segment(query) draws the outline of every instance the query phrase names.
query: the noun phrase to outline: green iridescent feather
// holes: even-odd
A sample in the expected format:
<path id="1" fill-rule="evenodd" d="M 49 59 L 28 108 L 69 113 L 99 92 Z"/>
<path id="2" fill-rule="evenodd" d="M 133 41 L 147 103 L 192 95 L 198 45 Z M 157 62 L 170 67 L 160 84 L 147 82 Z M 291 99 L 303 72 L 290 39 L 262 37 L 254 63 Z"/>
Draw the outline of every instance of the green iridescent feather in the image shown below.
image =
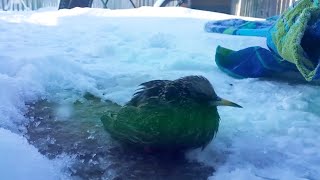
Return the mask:
<path id="1" fill-rule="evenodd" d="M 203 148 L 211 141 L 218 130 L 220 118 L 217 109 L 218 102 L 224 102 L 219 105 L 225 105 L 241 107 L 233 103 L 222 99 L 217 96 L 208 80 L 199 76 L 188 76 L 174 81 L 160 80 L 151 81 L 141 84 L 142 88 L 134 96 L 130 101 L 117 112 L 109 112 L 102 116 L 101 119 L 105 129 L 113 137 L 121 142 L 138 147 L 172 151 L 189 149 L 201 147 Z"/>
<path id="2" fill-rule="evenodd" d="M 210 142 L 214 135 L 218 131 L 219 121 L 219 116 L 216 108 L 202 107 L 196 104 L 192 105 L 181 106 L 169 104 L 159 106 L 148 104 L 140 107 L 128 106 L 124 106 L 115 116 L 105 115 L 101 118 L 105 128 L 114 137 L 122 141 L 123 142 L 139 146 L 145 146 L 158 149 L 182 149 L 195 148 L 205 146 Z"/>

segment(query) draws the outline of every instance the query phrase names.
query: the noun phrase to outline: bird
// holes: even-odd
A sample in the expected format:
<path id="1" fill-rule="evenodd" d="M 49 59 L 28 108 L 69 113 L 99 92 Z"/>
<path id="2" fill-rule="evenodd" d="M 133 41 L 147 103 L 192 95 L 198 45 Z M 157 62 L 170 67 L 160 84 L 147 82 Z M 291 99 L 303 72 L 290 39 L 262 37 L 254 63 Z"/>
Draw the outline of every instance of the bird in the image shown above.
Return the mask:
<path id="1" fill-rule="evenodd" d="M 105 130 L 115 139 L 129 146 L 154 151 L 185 151 L 191 149 L 201 148 L 204 149 L 214 137 L 218 131 L 220 119 L 217 106 L 231 106 L 241 108 L 241 106 L 233 102 L 220 98 L 215 92 L 209 80 L 202 76 L 190 75 L 174 80 L 153 80 L 140 84 L 140 88 L 136 90 L 131 100 L 123 106 L 116 112 L 108 111 L 100 118 Z"/>

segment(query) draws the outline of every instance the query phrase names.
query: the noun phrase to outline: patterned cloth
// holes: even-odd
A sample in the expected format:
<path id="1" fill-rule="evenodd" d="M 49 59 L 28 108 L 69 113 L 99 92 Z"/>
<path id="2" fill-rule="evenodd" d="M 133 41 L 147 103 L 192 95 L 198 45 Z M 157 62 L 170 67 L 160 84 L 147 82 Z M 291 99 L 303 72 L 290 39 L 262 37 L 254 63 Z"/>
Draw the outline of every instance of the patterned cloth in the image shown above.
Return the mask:
<path id="1" fill-rule="evenodd" d="M 278 17 L 279 16 L 276 16 L 269 18 L 264 21 L 248 21 L 241 19 L 232 19 L 215 21 L 211 21 L 205 24 L 205 31 L 215 33 L 220 33 L 234 35 L 255 36 L 260 36 L 265 37 L 269 31 L 270 27 L 274 25 Z"/>
<path id="2" fill-rule="evenodd" d="M 237 51 L 233 51 L 219 46 L 216 51 L 216 62 L 219 68 L 230 75 L 241 78 L 256 77 L 267 77 L 276 73 L 280 73 L 288 71 L 298 71 L 308 81 L 320 79 L 320 65 L 319 61 L 320 57 L 320 5 L 319 0 L 300 0 L 291 7 L 286 10 L 280 17 L 274 17 L 261 21 L 248 21 L 237 19 L 207 22 L 204 29 L 208 32 L 220 33 L 233 35 L 254 36 L 266 37 L 269 50 L 258 47 L 252 47 Z"/>

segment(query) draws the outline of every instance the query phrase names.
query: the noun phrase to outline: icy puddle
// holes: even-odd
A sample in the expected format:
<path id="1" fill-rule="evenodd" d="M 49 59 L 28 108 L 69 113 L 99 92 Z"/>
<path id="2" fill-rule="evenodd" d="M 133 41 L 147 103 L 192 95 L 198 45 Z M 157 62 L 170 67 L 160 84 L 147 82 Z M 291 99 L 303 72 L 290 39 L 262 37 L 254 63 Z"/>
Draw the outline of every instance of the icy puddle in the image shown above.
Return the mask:
<path id="1" fill-rule="evenodd" d="M 107 109 L 117 110 L 119 106 L 107 101 L 103 102 L 99 99 L 87 95 L 85 99 L 77 102 L 71 105 L 61 105 L 43 100 L 29 105 L 29 111 L 26 116 L 32 120 L 28 126 L 27 136 L 30 143 L 34 145 L 42 153 L 50 158 L 54 158 L 60 155 L 68 155 L 74 158 L 71 165 L 68 169 L 69 173 L 73 179 L 163 179 L 207 179 L 214 171 L 213 167 L 206 166 L 197 162 L 190 162 L 184 158 L 184 154 L 172 156 L 146 154 L 141 152 L 135 152 L 119 144 L 110 138 L 103 128 L 100 117 Z"/>

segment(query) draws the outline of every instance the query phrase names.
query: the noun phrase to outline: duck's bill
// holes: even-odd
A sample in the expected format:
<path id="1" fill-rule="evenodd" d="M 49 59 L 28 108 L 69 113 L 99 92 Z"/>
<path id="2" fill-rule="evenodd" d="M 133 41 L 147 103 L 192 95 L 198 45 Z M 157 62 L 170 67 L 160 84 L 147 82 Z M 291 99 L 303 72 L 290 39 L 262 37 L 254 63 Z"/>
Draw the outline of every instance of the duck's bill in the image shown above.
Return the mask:
<path id="1" fill-rule="evenodd" d="M 219 99 L 215 101 L 214 100 L 212 104 L 216 106 L 230 106 L 240 108 L 241 108 L 243 107 L 235 103 L 225 99 L 219 98 Z"/>

